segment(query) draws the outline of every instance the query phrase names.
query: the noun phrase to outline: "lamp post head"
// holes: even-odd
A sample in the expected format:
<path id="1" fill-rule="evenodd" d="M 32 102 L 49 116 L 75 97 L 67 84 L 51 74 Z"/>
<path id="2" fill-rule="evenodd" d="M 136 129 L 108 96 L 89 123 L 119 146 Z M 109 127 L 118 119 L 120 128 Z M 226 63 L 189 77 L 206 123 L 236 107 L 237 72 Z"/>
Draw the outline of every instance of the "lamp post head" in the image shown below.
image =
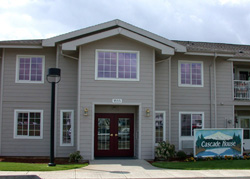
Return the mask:
<path id="1" fill-rule="evenodd" d="M 46 78 L 49 83 L 56 82 L 54 83 L 59 83 L 61 79 L 61 69 L 57 68 L 49 68 L 48 71 L 47 78 Z"/>

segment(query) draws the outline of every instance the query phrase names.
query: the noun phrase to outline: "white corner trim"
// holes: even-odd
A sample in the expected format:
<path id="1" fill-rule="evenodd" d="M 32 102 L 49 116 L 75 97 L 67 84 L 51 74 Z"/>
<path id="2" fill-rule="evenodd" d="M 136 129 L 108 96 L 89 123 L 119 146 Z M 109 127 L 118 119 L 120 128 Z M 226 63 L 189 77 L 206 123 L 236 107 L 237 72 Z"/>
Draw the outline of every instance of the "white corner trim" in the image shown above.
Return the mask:
<path id="1" fill-rule="evenodd" d="M 1 145 L 2 143 L 2 130 L 3 132 L 2 128 L 3 110 L 3 96 L 4 92 L 3 94 L 4 77 L 4 73 L 5 57 L 5 50 L 3 47 L 2 52 L 2 57 L 1 72 L 1 77 L 0 92 L 0 100 L 1 98 L 0 105 L 0 146 L 3 146 Z M 0 156 L 2 153 L 2 147 L 0 147 Z"/>
<path id="2" fill-rule="evenodd" d="M 43 110 L 26 109 L 24 109 L 26 110 L 22 109 L 15 109 L 14 112 L 14 134 L 13 138 L 16 139 L 43 139 L 43 121 L 44 123 L 43 118 Z M 17 116 L 18 118 L 17 114 L 20 112 L 28 112 L 26 113 L 36 112 L 41 114 L 40 117 L 41 115 L 40 122 L 40 136 L 18 136 L 17 133 Z M 29 125 L 28 126 L 28 133 L 29 131 Z M 27 122 L 29 123 L 29 121 Z"/>
<path id="3" fill-rule="evenodd" d="M 74 110 L 60 110 L 60 146 L 74 146 L 74 122 L 75 124 L 74 119 Z M 71 113 L 70 115 L 71 131 L 71 143 L 63 143 L 63 113 L 66 113 L 64 112 Z"/>
<path id="4" fill-rule="evenodd" d="M 78 92 L 77 105 L 78 103 L 77 108 L 77 151 L 80 151 L 80 125 L 81 125 L 80 121 L 81 115 L 80 116 L 81 112 L 81 94 L 80 96 L 81 92 L 81 63 L 82 53 L 82 49 L 80 45 L 79 53 L 78 68 Z"/>
<path id="5" fill-rule="evenodd" d="M 182 60 L 178 60 L 178 87 L 204 87 L 204 66 L 203 61 L 192 61 Z M 191 63 L 189 64 L 196 63 L 200 63 L 201 65 L 201 85 L 185 84 L 181 84 L 181 64 L 183 63 Z M 191 72 L 190 72 L 191 76 L 190 74 L 190 82 L 192 82 L 192 76 Z M 191 71 L 192 69 L 189 70 Z"/>

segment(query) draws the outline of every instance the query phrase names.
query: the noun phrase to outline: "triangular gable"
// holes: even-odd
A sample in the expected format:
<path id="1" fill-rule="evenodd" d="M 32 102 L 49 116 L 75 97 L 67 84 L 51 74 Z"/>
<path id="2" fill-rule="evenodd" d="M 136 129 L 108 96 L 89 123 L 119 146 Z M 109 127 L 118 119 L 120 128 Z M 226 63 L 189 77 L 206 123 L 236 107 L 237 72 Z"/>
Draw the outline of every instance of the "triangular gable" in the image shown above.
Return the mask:
<path id="1" fill-rule="evenodd" d="M 176 52 L 186 52 L 186 47 L 169 40 L 157 35 L 139 28 L 119 20 L 115 20 L 108 22 L 94 26 L 75 31 L 65 34 L 54 37 L 48 39 L 44 39 L 42 43 L 42 46 L 49 47 L 55 46 L 56 43 L 63 41 L 69 41 L 73 39 L 76 39 L 77 37 L 88 36 L 88 34 L 92 34 L 96 33 L 105 32 L 105 30 L 111 30 L 109 29 L 120 27 L 127 30 L 149 39 L 158 43 L 161 43 L 170 47 L 174 48 Z"/>

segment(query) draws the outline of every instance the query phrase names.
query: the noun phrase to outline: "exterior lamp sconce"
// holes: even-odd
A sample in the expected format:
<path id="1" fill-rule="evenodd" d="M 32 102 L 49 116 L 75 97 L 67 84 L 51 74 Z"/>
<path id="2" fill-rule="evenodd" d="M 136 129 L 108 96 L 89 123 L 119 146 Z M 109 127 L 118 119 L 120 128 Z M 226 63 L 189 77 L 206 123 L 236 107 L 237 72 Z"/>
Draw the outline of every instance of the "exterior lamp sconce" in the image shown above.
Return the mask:
<path id="1" fill-rule="evenodd" d="M 146 109 L 146 117 L 149 117 L 150 115 L 150 110 L 148 109 Z"/>
<path id="2" fill-rule="evenodd" d="M 48 166 L 56 166 L 56 164 L 54 162 L 54 132 L 55 118 L 54 120 L 55 114 L 55 85 L 60 82 L 61 78 L 61 69 L 57 68 L 50 68 L 49 67 L 47 76 L 46 78 L 48 82 L 52 84 L 51 93 L 51 115 L 50 132 L 50 163 L 48 163 Z"/>
<path id="3" fill-rule="evenodd" d="M 88 116 L 88 108 L 85 108 L 84 111 L 84 116 Z"/>

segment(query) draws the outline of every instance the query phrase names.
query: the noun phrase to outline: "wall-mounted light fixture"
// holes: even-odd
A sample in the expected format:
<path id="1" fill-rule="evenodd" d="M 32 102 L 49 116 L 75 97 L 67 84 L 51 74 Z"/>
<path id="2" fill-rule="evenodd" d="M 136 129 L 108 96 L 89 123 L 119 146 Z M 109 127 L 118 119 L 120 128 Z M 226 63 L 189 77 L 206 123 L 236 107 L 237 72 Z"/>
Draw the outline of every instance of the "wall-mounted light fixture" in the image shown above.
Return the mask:
<path id="1" fill-rule="evenodd" d="M 150 115 L 150 110 L 148 109 L 146 109 L 146 117 L 149 117 Z"/>
<path id="2" fill-rule="evenodd" d="M 88 108 L 85 108 L 84 111 L 84 116 L 88 116 Z"/>

